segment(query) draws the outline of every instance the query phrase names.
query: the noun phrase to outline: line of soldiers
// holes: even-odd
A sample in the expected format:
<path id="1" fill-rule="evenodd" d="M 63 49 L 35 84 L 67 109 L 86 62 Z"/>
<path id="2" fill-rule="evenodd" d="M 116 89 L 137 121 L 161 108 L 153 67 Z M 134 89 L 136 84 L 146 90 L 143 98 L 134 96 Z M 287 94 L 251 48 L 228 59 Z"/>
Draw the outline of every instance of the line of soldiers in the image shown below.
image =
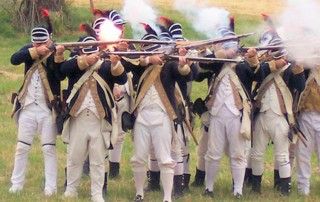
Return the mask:
<path id="1" fill-rule="evenodd" d="M 143 201 L 145 191 L 160 190 L 160 180 L 164 191 L 163 201 L 172 201 L 172 194 L 179 198 L 189 187 L 190 176 L 189 165 L 189 147 L 195 112 L 201 117 L 201 139 L 197 149 L 198 159 L 194 185 L 199 186 L 205 185 L 204 196 L 214 197 L 214 184 L 219 168 L 221 158 L 224 153 L 229 157 L 233 183 L 233 194 L 235 198 L 242 198 L 244 181 L 251 178 L 253 192 L 261 193 L 261 185 L 265 150 L 271 138 L 274 145 L 275 163 L 275 182 L 283 195 L 289 195 L 291 188 L 291 168 L 288 149 L 295 150 L 289 140 L 295 141 L 300 132 L 298 126 L 306 137 L 306 148 L 301 140 L 297 140 L 296 154 L 298 163 L 297 176 L 299 193 L 308 195 L 310 191 L 309 179 L 311 174 L 310 157 L 313 149 L 317 149 L 316 124 L 319 111 L 318 103 L 319 97 L 319 73 L 316 66 L 305 72 L 302 63 L 289 64 L 286 58 L 287 52 L 283 49 L 265 52 L 260 58 L 255 49 L 249 49 L 244 55 L 245 61 L 238 63 L 208 63 L 187 61 L 186 56 L 204 56 L 210 58 L 220 58 L 233 59 L 240 57 L 236 40 L 223 42 L 201 51 L 191 51 L 181 47 L 178 52 L 179 60 L 167 60 L 161 55 L 130 57 L 111 55 L 106 59 L 100 57 L 100 50 L 136 51 L 137 47 L 122 42 L 112 47 L 102 46 L 81 47 L 73 51 L 69 59 L 65 61 L 64 54 L 65 48 L 59 45 L 51 49 L 52 37 L 52 27 L 47 13 L 46 18 L 49 27 L 37 26 L 31 30 L 31 44 L 26 45 L 10 58 L 13 65 L 25 64 L 25 78 L 22 86 L 12 99 L 14 106 L 13 116 L 18 123 L 18 140 L 14 165 L 9 192 L 16 193 L 23 189 L 28 154 L 36 132 L 40 132 L 45 162 L 45 195 L 50 196 L 57 193 L 57 157 L 55 148 L 57 129 L 62 133 L 63 141 L 67 144 L 66 183 L 64 198 L 75 198 L 83 170 L 84 163 L 88 162 L 91 180 L 91 201 L 104 201 L 103 195 L 107 190 L 107 179 L 108 175 L 106 162 L 109 162 L 109 177 L 114 178 L 119 176 L 121 151 L 126 130 L 131 130 L 135 149 L 131 162 L 134 175 L 136 194 L 134 201 Z M 79 42 L 94 42 L 102 39 L 100 27 L 105 21 L 111 21 L 123 34 L 125 22 L 115 10 L 105 11 L 94 10 L 95 19 L 92 26 L 84 25 L 88 36 L 80 37 Z M 147 33 L 141 38 L 145 40 L 187 40 L 183 37 L 181 25 L 162 16 L 161 34 L 157 34 L 149 25 L 144 25 Z M 208 80 L 208 94 L 204 100 L 199 99 L 191 106 L 191 81 L 199 81 Z M 271 45 L 282 40 L 270 30 L 261 36 L 261 44 L 266 37 L 266 44 Z M 220 26 L 216 31 L 216 37 L 226 37 L 235 35 L 233 28 L 228 26 Z M 143 45 L 138 48 L 145 51 L 154 51 L 163 48 L 158 44 Z M 68 87 L 64 94 L 64 99 L 60 98 L 61 91 L 60 82 L 68 77 Z M 146 173 L 148 173 L 148 186 L 144 188 Z M 293 95 L 300 97 L 299 102 L 294 103 Z M 149 172 L 145 167 L 149 162 Z"/>

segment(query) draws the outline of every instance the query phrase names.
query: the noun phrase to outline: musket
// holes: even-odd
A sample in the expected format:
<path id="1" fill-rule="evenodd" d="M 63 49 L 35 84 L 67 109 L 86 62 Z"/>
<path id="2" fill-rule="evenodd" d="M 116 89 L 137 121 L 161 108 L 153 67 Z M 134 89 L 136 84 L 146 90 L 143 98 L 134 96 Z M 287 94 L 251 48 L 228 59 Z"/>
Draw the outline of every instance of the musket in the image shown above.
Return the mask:
<path id="1" fill-rule="evenodd" d="M 184 122 L 187 128 L 190 133 L 190 134 L 194 141 L 196 145 L 197 147 L 198 145 L 199 144 L 197 139 L 194 133 L 193 132 L 192 127 L 189 121 L 190 120 L 185 119 Z"/>
<path id="2" fill-rule="evenodd" d="M 272 46 L 256 47 L 239 47 L 238 50 L 240 52 L 245 52 L 249 50 L 251 48 L 252 48 L 258 51 L 262 51 L 264 50 L 269 51 L 269 50 L 273 51 L 276 50 L 283 49 L 286 47 L 283 45 L 275 45 L 277 46 Z"/>
<path id="3" fill-rule="evenodd" d="M 295 43 L 289 44 L 285 44 L 287 45 L 281 44 L 278 45 L 278 44 L 266 46 L 260 47 L 239 47 L 239 51 L 246 51 L 251 48 L 253 48 L 257 50 L 257 51 L 268 50 L 272 50 L 270 51 L 284 49 L 297 48 L 312 47 L 317 48 L 315 47 L 319 47 L 320 49 L 319 42 L 315 42 L 317 43 L 299 43 L 293 44 Z"/>
<path id="4" fill-rule="evenodd" d="M 118 39 L 120 40 L 106 41 L 102 41 L 84 42 L 72 42 L 58 43 L 54 43 L 54 45 L 61 45 L 65 47 L 66 49 L 75 48 L 77 47 L 80 48 L 92 46 L 107 45 L 117 44 L 123 42 L 137 44 L 145 44 L 149 45 L 154 44 L 166 45 L 175 44 L 175 42 L 173 41 L 165 41 L 153 40 L 155 41 L 147 40 L 143 40 L 125 39 Z"/>
<path id="5" fill-rule="evenodd" d="M 164 52 L 160 51 L 101 51 L 99 55 L 100 58 L 106 58 L 110 55 L 115 55 L 127 57 L 132 57 L 145 56 L 158 55 L 164 54 Z"/>
<path id="6" fill-rule="evenodd" d="M 298 138 L 306 148 L 307 146 L 307 140 L 305 136 L 300 129 L 299 126 L 295 125 L 291 125 L 289 126 L 290 128 L 288 136 L 289 139 L 294 145 L 297 141 Z"/>
<path id="7" fill-rule="evenodd" d="M 188 49 L 201 47 L 215 44 L 220 43 L 226 42 L 229 41 L 238 41 L 242 38 L 248 37 L 254 35 L 254 33 L 246 33 L 248 34 L 244 34 L 238 35 L 225 37 L 216 39 L 212 39 L 208 40 L 199 41 L 186 45 L 178 45 L 178 48 L 182 47 Z"/>
<path id="8" fill-rule="evenodd" d="M 218 58 L 214 58 L 198 57 L 186 57 L 187 60 L 195 62 L 210 63 L 222 63 L 226 62 L 237 63 L 244 62 L 244 60 L 240 59 L 232 59 Z M 180 56 L 172 55 L 166 55 L 164 56 L 168 58 L 169 59 L 179 59 Z"/>

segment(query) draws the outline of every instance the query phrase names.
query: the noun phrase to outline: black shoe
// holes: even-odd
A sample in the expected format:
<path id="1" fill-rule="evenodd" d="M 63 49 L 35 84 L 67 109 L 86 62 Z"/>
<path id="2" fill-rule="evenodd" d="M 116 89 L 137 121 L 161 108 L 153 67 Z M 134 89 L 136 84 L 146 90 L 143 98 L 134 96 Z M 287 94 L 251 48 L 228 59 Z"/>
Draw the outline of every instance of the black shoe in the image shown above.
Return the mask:
<path id="1" fill-rule="evenodd" d="M 136 195 L 134 199 L 134 202 L 142 202 L 143 200 L 142 196 L 140 195 Z"/>
<path id="2" fill-rule="evenodd" d="M 250 168 L 246 168 L 245 172 L 244 183 L 244 184 L 249 186 L 252 185 L 252 169 Z"/>
<path id="3" fill-rule="evenodd" d="M 194 181 L 191 185 L 192 186 L 199 187 L 204 186 L 205 176 L 205 171 L 202 171 L 197 168 L 196 171 L 196 173 Z"/>
<path id="4" fill-rule="evenodd" d="M 252 175 L 252 191 L 256 193 L 261 194 L 261 189 L 262 175 L 258 176 Z"/>
<path id="5" fill-rule="evenodd" d="M 173 193 L 175 198 L 178 198 L 183 196 L 183 175 L 176 175 L 174 176 L 173 187 Z"/>
<path id="6" fill-rule="evenodd" d="M 206 197 L 210 197 L 213 198 L 214 196 L 214 195 L 213 191 L 209 191 L 207 188 L 202 195 Z"/>
<path id="7" fill-rule="evenodd" d="M 145 192 L 154 191 L 160 191 L 160 171 L 156 172 L 152 171 L 147 171 L 148 183 L 146 187 L 144 189 Z"/>
<path id="8" fill-rule="evenodd" d="M 242 197 L 243 196 L 239 193 L 236 193 L 236 195 L 234 195 L 236 199 L 241 199 Z"/>
<path id="9" fill-rule="evenodd" d="M 189 184 L 191 175 L 189 174 L 184 174 L 183 177 L 183 191 L 188 192 L 190 191 Z"/>
<path id="10" fill-rule="evenodd" d="M 114 179 L 119 178 L 120 164 L 117 162 L 110 162 L 109 160 L 109 179 Z"/>
<path id="11" fill-rule="evenodd" d="M 280 190 L 281 188 L 281 194 L 285 196 L 289 196 L 291 192 L 291 177 L 287 177 L 289 178 L 280 178 L 281 185 Z"/>

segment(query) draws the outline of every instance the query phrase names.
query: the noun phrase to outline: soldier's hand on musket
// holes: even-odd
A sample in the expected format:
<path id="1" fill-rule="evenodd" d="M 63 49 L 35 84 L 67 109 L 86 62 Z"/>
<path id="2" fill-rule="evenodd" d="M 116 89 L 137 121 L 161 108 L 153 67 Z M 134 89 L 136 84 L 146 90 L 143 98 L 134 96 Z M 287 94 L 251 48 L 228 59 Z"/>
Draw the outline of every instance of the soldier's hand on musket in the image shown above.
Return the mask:
<path id="1" fill-rule="evenodd" d="M 186 65 L 191 66 L 193 62 L 193 61 L 187 59 L 187 56 L 179 56 L 179 65 L 178 63 L 179 67 L 184 67 Z"/>
<path id="2" fill-rule="evenodd" d="M 249 48 L 245 54 L 245 57 L 248 58 L 252 58 L 256 56 L 257 56 L 257 52 L 255 48 Z"/>
<path id="3" fill-rule="evenodd" d="M 187 54 L 188 50 L 186 48 L 182 47 L 180 47 L 178 51 L 180 57 L 181 56 L 185 56 Z"/>
<path id="4" fill-rule="evenodd" d="M 95 53 L 93 53 L 87 56 L 87 63 L 91 66 L 95 64 L 99 59 L 99 52 Z"/>
<path id="5" fill-rule="evenodd" d="M 293 66 L 291 70 L 294 74 L 298 74 L 304 71 L 304 63 L 303 61 L 299 59 L 300 60 L 297 60 L 292 63 L 290 62 Z"/>
<path id="6" fill-rule="evenodd" d="M 127 51 L 129 46 L 130 45 L 126 42 L 121 42 L 117 44 L 117 49 L 120 51 Z"/>
<path id="7" fill-rule="evenodd" d="M 236 49 L 230 48 L 226 50 L 226 55 L 227 59 L 232 59 L 236 57 L 237 55 L 237 51 L 235 50 Z"/>
<path id="8" fill-rule="evenodd" d="M 282 57 L 278 59 L 275 59 L 275 65 L 277 69 L 281 69 L 283 67 L 287 64 L 286 58 L 284 57 Z"/>
<path id="9" fill-rule="evenodd" d="M 56 55 L 62 55 L 65 50 L 65 47 L 62 45 L 58 45 L 55 47 L 56 51 Z"/>
<path id="10" fill-rule="evenodd" d="M 256 68 L 258 66 L 259 62 L 258 54 L 256 49 L 254 48 L 249 48 L 245 54 L 246 55 L 244 55 L 247 62 L 249 63 L 250 67 Z"/>
<path id="11" fill-rule="evenodd" d="M 148 56 L 149 58 L 149 63 L 158 65 L 162 65 L 163 63 L 162 56 L 164 55 L 151 55 L 153 56 Z"/>
<path id="12" fill-rule="evenodd" d="M 121 57 L 117 55 L 110 54 L 110 60 L 112 65 L 115 65 L 120 61 Z"/>
<path id="13" fill-rule="evenodd" d="M 179 65 L 178 63 L 179 67 L 183 67 L 183 66 L 188 64 L 188 60 L 185 58 L 187 57 L 181 56 L 179 58 Z"/>
<path id="14" fill-rule="evenodd" d="M 44 56 L 50 53 L 52 51 L 45 45 L 47 44 L 43 44 L 41 45 L 36 47 L 36 51 L 38 55 Z"/>

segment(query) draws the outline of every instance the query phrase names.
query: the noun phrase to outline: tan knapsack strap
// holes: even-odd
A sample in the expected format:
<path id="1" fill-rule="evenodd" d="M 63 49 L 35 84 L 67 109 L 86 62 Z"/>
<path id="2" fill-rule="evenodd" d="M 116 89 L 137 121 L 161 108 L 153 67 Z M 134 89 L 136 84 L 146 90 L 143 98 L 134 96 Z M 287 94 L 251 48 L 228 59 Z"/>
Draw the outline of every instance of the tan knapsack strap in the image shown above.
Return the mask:
<path id="1" fill-rule="evenodd" d="M 150 75 L 151 71 L 154 70 L 155 66 L 156 65 L 151 65 L 153 66 L 149 66 L 143 73 L 139 79 L 137 87 L 137 92 L 139 92 L 141 87 L 142 87 L 143 82 L 144 82 L 146 77 L 149 75 Z"/>
<path id="2" fill-rule="evenodd" d="M 51 89 L 50 86 L 49 82 L 47 78 L 47 74 L 43 66 L 41 65 L 39 65 L 39 68 L 38 68 L 40 76 L 41 79 L 44 87 L 45 88 L 46 96 L 51 106 L 51 103 L 54 99 L 54 97 Z"/>
<path id="3" fill-rule="evenodd" d="M 18 100 L 20 100 L 25 96 L 27 87 L 31 79 L 32 74 L 36 71 L 37 68 L 38 70 L 39 65 L 49 57 L 52 53 L 51 52 L 44 57 L 37 61 L 35 61 L 35 62 L 32 66 L 27 72 L 24 78 L 24 80 L 22 86 L 18 92 Z"/>
<path id="4" fill-rule="evenodd" d="M 137 96 L 135 104 L 131 113 L 133 113 L 136 109 L 137 107 L 140 103 L 147 92 L 150 88 L 152 84 L 153 84 L 157 77 L 160 73 L 162 69 L 163 65 L 155 65 L 151 71 L 149 75 L 143 83 L 141 87 L 142 88 L 137 90 L 139 90 L 138 96 Z M 142 81 L 141 77 L 139 83 L 143 82 Z M 146 76 L 147 74 L 143 75 Z"/>
<path id="5" fill-rule="evenodd" d="M 157 76 L 154 82 L 154 85 L 164 106 L 171 120 L 173 120 L 177 119 L 177 116 L 175 111 L 172 105 L 171 104 L 169 99 L 161 82 L 160 77 L 161 76 Z"/>
<path id="6" fill-rule="evenodd" d="M 111 112 L 111 127 L 109 126 L 111 129 L 111 133 L 110 140 L 112 144 L 115 144 L 118 136 L 118 126 L 117 122 L 118 122 L 117 118 L 117 114 L 114 97 L 112 92 L 109 86 L 106 82 L 107 81 L 103 80 L 101 76 L 96 72 L 94 72 L 92 76 L 93 76 L 102 88 L 104 92 L 106 100 Z M 107 109 L 106 111 L 106 116 L 107 114 Z M 110 99 L 111 97 L 111 101 Z M 112 100 L 112 104 L 111 102 Z"/>
<path id="7" fill-rule="evenodd" d="M 243 109 L 243 105 L 242 101 L 240 97 L 240 93 L 239 91 L 240 89 L 238 88 L 233 80 L 234 80 L 236 79 L 232 79 L 230 76 L 229 81 L 232 89 L 234 101 L 236 106 L 238 110 L 242 110 Z M 241 88 L 243 91 L 242 87 Z"/>
<path id="8" fill-rule="evenodd" d="M 230 70 L 230 68 L 226 66 L 226 65 L 225 63 L 222 69 L 218 75 L 215 79 L 213 86 L 211 90 L 211 93 L 209 93 L 208 98 L 209 98 L 207 102 L 206 103 L 207 108 L 210 109 L 212 106 L 214 102 L 216 91 L 217 93 L 218 85 L 219 85 L 221 80 Z M 206 99 L 207 101 L 207 98 Z"/>
<path id="9" fill-rule="evenodd" d="M 278 89 L 280 90 L 284 104 L 286 111 L 286 112 L 288 116 L 288 120 L 289 124 L 295 124 L 295 122 L 293 114 L 293 99 L 290 91 L 285 83 L 283 79 L 280 75 L 276 75 L 274 79 Z"/>
<path id="10" fill-rule="evenodd" d="M 70 103 L 70 102 L 73 98 L 77 92 L 83 84 L 90 76 L 94 71 L 95 70 L 100 68 L 102 63 L 103 63 L 103 60 L 98 60 L 94 65 L 87 69 L 87 70 L 75 84 L 74 84 L 70 94 L 66 102 L 66 103 Z"/>
<path id="11" fill-rule="evenodd" d="M 112 112 L 114 111 L 112 110 L 111 109 L 115 107 L 114 104 L 115 103 L 113 95 L 111 90 L 109 86 L 106 81 L 102 79 L 100 75 L 96 72 L 95 71 L 92 75 L 96 80 L 102 88 L 103 92 L 104 92 L 107 103 L 107 104 L 109 107 L 111 111 Z M 112 118 L 115 118 L 117 115 L 112 113 L 113 114 L 111 115 L 116 116 Z M 107 109 L 106 112 L 107 114 Z M 110 99 L 111 97 L 111 101 Z M 112 104 L 111 102 L 112 100 Z"/>
<path id="12" fill-rule="evenodd" d="M 231 76 L 230 78 L 230 82 L 233 89 L 235 102 L 239 110 L 243 110 L 242 113 L 242 118 L 240 130 L 240 134 L 250 141 L 251 138 L 252 129 L 251 124 L 252 120 L 251 119 L 251 113 L 252 105 L 250 99 L 247 95 L 244 88 L 235 72 L 234 71 L 230 71 Z M 240 99 L 241 96 L 241 101 Z"/>
<path id="13" fill-rule="evenodd" d="M 258 90 L 258 91 L 257 95 L 253 98 L 255 105 L 255 107 L 260 108 L 261 106 L 261 101 L 263 96 L 269 87 L 271 86 L 274 81 L 274 77 L 277 75 L 279 75 L 286 70 L 289 66 L 289 64 L 288 64 L 281 69 L 275 72 L 270 73 L 263 81 L 260 86 Z M 281 104 L 280 105 L 281 107 Z"/>

